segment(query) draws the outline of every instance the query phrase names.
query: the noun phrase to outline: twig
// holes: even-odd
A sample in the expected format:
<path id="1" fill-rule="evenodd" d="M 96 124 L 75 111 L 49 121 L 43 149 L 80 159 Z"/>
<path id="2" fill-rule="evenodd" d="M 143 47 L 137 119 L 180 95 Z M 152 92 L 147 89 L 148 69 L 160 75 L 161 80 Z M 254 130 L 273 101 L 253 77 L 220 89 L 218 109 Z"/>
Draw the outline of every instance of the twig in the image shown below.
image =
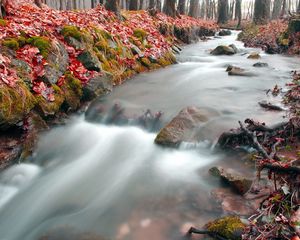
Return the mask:
<path id="1" fill-rule="evenodd" d="M 261 169 L 268 169 L 272 171 L 274 171 L 278 173 L 284 173 L 282 174 L 290 173 L 300 175 L 300 168 L 295 166 L 291 166 L 285 167 L 279 165 L 271 164 L 263 164 L 259 167 L 261 167 Z"/>

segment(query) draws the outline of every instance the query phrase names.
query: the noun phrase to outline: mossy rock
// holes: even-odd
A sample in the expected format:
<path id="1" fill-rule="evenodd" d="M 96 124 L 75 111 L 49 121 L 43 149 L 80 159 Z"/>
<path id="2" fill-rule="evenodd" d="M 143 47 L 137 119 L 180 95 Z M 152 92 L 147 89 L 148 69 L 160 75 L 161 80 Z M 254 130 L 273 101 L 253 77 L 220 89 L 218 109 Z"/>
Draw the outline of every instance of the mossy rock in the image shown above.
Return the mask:
<path id="1" fill-rule="evenodd" d="M 6 39 L 2 41 L 2 45 L 9 48 L 10 49 L 14 50 L 18 50 L 20 46 L 17 40 L 18 39 L 11 38 L 7 38 L 9 39 Z"/>
<path id="2" fill-rule="evenodd" d="M 210 54 L 215 55 L 234 55 L 235 53 L 234 49 L 228 46 L 222 45 L 220 45 L 210 52 Z"/>
<path id="3" fill-rule="evenodd" d="M 2 19 L 0 19 L 0 26 L 3 27 L 7 26 L 8 24 L 8 22 L 6 20 Z"/>
<path id="4" fill-rule="evenodd" d="M 65 99 L 64 105 L 66 106 L 67 110 L 75 111 L 76 110 L 80 107 L 80 101 L 83 94 L 82 85 L 80 80 L 76 78 L 70 73 L 69 72 L 65 74 L 65 83 L 61 88 L 64 93 Z"/>
<path id="5" fill-rule="evenodd" d="M 60 111 L 62 105 L 65 99 L 64 95 L 61 89 L 59 88 L 55 88 L 54 99 L 53 103 L 47 100 L 41 96 L 40 95 L 36 96 L 37 104 L 35 110 L 44 118 L 46 118 L 50 116 L 53 116 Z"/>
<path id="6" fill-rule="evenodd" d="M 36 105 L 36 100 L 27 87 L 24 82 L 20 81 L 12 88 L 5 85 L 0 85 L 0 128 L 4 129 L 19 122 L 19 121 L 23 120 L 24 116 L 29 113 L 32 108 Z"/>
<path id="7" fill-rule="evenodd" d="M 61 33 L 64 37 L 65 39 L 69 37 L 76 39 L 77 41 L 81 41 L 82 39 L 82 35 L 79 28 L 75 26 L 69 25 L 68 26 L 64 26 L 61 31 Z"/>
<path id="8" fill-rule="evenodd" d="M 246 226 L 240 219 L 239 217 L 235 216 L 229 216 L 227 217 L 221 218 L 207 224 L 206 227 L 209 231 L 216 233 L 221 236 L 227 239 L 236 240 L 242 240 L 242 234 Z"/>
<path id="9" fill-rule="evenodd" d="M 43 56 L 46 60 L 48 56 L 52 46 L 51 44 L 51 40 L 49 38 L 42 36 L 35 36 L 26 40 L 27 43 L 38 48 L 42 56 Z"/>
<path id="10" fill-rule="evenodd" d="M 148 35 L 146 31 L 142 29 L 135 29 L 133 35 L 137 38 L 138 38 L 140 42 L 142 42 L 146 39 L 147 35 Z"/>
<path id="11" fill-rule="evenodd" d="M 291 34 L 295 33 L 300 32 L 300 18 L 294 18 L 294 19 L 292 18 L 289 22 L 288 28 L 288 32 Z"/>

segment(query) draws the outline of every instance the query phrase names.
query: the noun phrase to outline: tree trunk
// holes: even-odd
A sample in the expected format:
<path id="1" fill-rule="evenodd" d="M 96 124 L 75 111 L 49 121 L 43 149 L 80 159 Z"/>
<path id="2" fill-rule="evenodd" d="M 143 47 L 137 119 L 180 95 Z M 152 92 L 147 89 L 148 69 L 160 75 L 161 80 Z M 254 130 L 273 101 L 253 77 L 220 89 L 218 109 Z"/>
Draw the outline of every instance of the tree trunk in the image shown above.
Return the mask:
<path id="1" fill-rule="evenodd" d="M 185 15 L 186 1 L 187 0 L 179 0 L 178 7 L 178 12 L 183 15 L 184 13 Z"/>
<path id="2" fill-rule="evenodd" d="M 300 0 L 298 1 L 297 12 L 298 13 L 300 13 Z"/>
<path id="3" fill-rule="evenodd" d="M 190 0 L 189 16 L 194 17 L 194 18 L 198 17 L 199 13 L 198 15 L 199 4 L 199 0 Z"/>
<path id="4" fill-rule="evenodd" d="M 165 0 L 164 3 L 164 9 L 163 9 L 165 14 L 170 16 L 172 17 L 176 17 L 176 9 L 175 4 L 177 3 L 173 0 Z"/>
<path id="5" fill-rule="evenodd" d="M 253 20 L 255 24 L 265 24 L 269 21 L 270 15 L 270 0 L 255 0 L 254 11 L 254 15 Z"/>
<path id="6" fill-rule="evenodd" d="M 282 7 L 280 15 L 282 17 L 286 15 L 287 13 L 287 1 L 285 0 L 283 0 Z"/>
<path id="7" fill-rule="evenodd" d="M 242 13 L 242 9 L 241 4 L 242 6 L 242 0 L 236 0 L 235 12 L 235 16 L 238 21 L 237 28 L 240 28 L 241 27 Z"/>
<path id="8" fill-rule="evenodd" d="M 272 19 L 278 19 L 280 15 L 281 11 L 281 7 L 283 3 L 283 0 L 274 0 L 274 2 L 272 14 Z"/>
<path id="9" fill-rule="evenodd" d="M 161 0 L 156 0 L 156 8 L 159 12 L 160 10 L 161 12 L 162 4 Z"/>
<path id="10" fill-rule="evenodd" d="M 34 0 L 34 3 L 40 8 L 42 8 L 42 0 Z"/>
<path id="11" fill-rule="evenodd" d="M 228 0 L 219 0 L 218 7 L 218 21 L 216 22 L 224 24 L 228 22 Z"/>
<path id="12" fill-rule="evenodd" d="M 202 1 L 201 7 L 200 10 L 200 18 L 205 18 L 205 1 Z"/>
<path id="13" fill-rule="evenodd" d="M 105 5 L 106 9 L 111 11 L 115 13 L 119 19 L 121 15 L 120 14 L 120 5 L 119 0 L 110 0 L 108 1 L 107 1 Z"/>
<path id="14" fill-rule="evenodd" d="M 155 9 L 156 1 L 154 0 L 150 0 L 149 5 L 149 9 Z"/>
<path id="15" fill-rule="evenodd" d="M 130 0 L 129 6 L 129 10 L 138 10 L 138 0 Z"/>
<path id="16" fill-rule="evenodd" d="M 143 8 L 143 6 L 144 0 L 140 0 L 139 5 L 139 10 L 142 10 Z"/>

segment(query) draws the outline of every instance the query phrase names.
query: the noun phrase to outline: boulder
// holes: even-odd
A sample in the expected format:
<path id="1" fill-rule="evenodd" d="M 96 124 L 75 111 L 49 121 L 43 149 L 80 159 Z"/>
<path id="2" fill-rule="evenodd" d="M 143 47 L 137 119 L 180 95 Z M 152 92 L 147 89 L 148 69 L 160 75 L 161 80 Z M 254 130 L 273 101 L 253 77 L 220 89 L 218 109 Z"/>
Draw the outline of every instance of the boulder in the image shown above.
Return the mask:
<path id="1" fill-rule="evenodd" d="M 104 75 L 100 76 L 100 75 L 90 79 L 90 81 L 84 86 L 83 91 L 83 99 L 87 101 L 88 101 L 112 91 L 113 87 L 113 83 L 112 78 L 108 75 Z"/>
<path id="2" fill-rule="evenodd" d="M 252 180 L 246 178 L 238 173 L 232 169 L 228 168 L 229 169 L 225 169 L 221 167 L 214 167 L 209 170 L 209 171 L 213 176 L 218 177 L 228 184 L 235 190 L 240 194 L 242 194 L 242 195 L 249 191 L 250 188 L 252 184 Z"/>
<path id="3" fill-rule="evenodd" d="M 228 46 L 222 45 L 220 45 L 210 52 L 210 54 L 215 55 L 234 55 L 235 53 L 234 49 Z"/>
<path id="4" fill-rule="evenodd" d="M 101 70 L 101 63 L 97 57 L 94 53 L 95 52 L 84 50 L 82 53 L 78 55 L 77 59 L 82 63 L 85 68 L 91 71 L 95 71 L 100 72 Z"/>
<path id="5" fill-rule="evenodd" d="M 45 73 L 42 79 L 45 81 L 52 84 L 56 84 L 59 79 L 66 71 L 68 67 L 69 63 L 69 58 L 68 53 L 64 45 L 58 41 L 54 41 L 52 45 L 51 51 L 50 51 L 48 56 L 47 59 L 48 64 L 44 67 Z"/>
<path id="6" fill-rule="evenodd" d="M 85 44 L 76 39 L 72 37 L 69 36 L 65 38 L 66 42 L 77 50 L 82 50 L 86 48 Z"/>
<path id="7" fill-rule="evenodd" d="M 260 54 L 256 52 L 252 52 L 252 54 L 251 52 L 247 58 L 250 59 L 260 59 L 261 58 Z"/>
<path id="8" fill-rule="evenodd" d="M 205 109 L 200 109 L 196 107 L 187 107 L 179 112 L 179 114 L 174 118 L 160 131 L 155 140 L 155 144 L 156 143 L 163 146 L 172 147 L 177 147 L 183 142 L 189 142 L 193 143 L 198 141 L 197 130 L 203 123 L 209 120 L 209 118 L 214 117 L 217 115 L 215 112 L 211 112 Z"/>
<path id="9" fill-rule="evenodd" d="M 227 29 L 225 29 L 221 30 L 218 34 L 220 36 L 228 36 L 232 34 L 232 32 L 231 31 Z"/>
<path id="10" fill-rule="evenodd" d="M 268 64 L 263 62 L 258 62 L 252 65 L 255 67 L 268 67 Z"/>
<path id="11" fill-rule="evenodd" d="M 242 235 L 246 227 L 246 225 L 242 222 L 240 218 L 236 216 L 227 216 L 210 222 L 206 225 L 206 229 L 217 234 L 222 237 L 226 239 L 236 240 L 240 240 L 242 239 Z"/>
<path id="12" fill-rule="evenodd" d="M 300 19 L 299 17 L 297 18 L 292 18 L 289 22 L 288 30 L 290 34 L 291 34 L 295 33 L 300 32 Z"/>

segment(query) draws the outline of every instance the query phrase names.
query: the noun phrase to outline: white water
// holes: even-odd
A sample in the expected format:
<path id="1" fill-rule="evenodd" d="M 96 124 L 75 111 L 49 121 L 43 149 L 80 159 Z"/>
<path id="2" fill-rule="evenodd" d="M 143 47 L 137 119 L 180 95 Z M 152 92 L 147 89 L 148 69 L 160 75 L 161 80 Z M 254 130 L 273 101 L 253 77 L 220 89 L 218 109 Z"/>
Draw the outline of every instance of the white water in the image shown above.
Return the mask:
<path id="1" fill-rule="evenodd" d="M 121 127 L 87 123 L 79 116 L 66 125 L 52 130 L 41 138 L 37 150 L 30 163 L 17 165 L 0 174 L 0 240 L 35 240 L 52 231 L 51 240 L 67 240 L 86 239 L 70 233 L 74 227 L 78 232 L 87 231 L 118 239 L 159 240 L 179 239 L 181 226 L 187 222 L 193 222 L 193 225 L 200 226 L 210 219 L 222 214 L 216 207 L 210 197 L 210 190 L 219 184 L 207 177 L 207 169 L 213 165 L 226 164 L 232 167 L 245 168 L 242 162 L 230 158 L 230 162 L 225 162 L 223 156 L 217 155 L 210 150 L 211 144 L 221 132 L 237 125 L 237 120 L 242 120 L 247 117 L 255 117 L 268 123 L 282 121 L 282 113 L 267 112 L 259 107 L 257 102 L 266 99 L 273 100 L 273 96 L 266 96 L 265 91 L 277 84 L 282 86 L 290 79 L 289 72 L 299 66 L 299 59 L 276 55 L 272 56 L 263 54 L 260 61 L 269 63 L 269 68 L 255 69 L 251 65 L 256 62 L 248 59 L 242 54 L 258 49 L 244 49 L 241 43 L 233 41 L 236 35 L 188 46 L 179 57 L 179 64 L 154 72 L 142 74 L 118 88 L 103 101 L 108 109 L 116 102 L 121 102 L 128 112 L 138 116 L 147 109 L 164 112 L 164 122 L 168 121 L 182 108 L 190 105 L 197 106 L 219 114 L 205 124 L 199 133 L 204 141 L 195 145 L 185 144 L 178 150 L 160 148 L 153 143 L 155 135 L 134 127 Z M 223 56 L 217 57 L 209 55 L 208 50 L 220 44 L 235 43 L 242 52 L 234 56 Z M 224 69 L 231 64 L 254 71 L 258 75 L 250 78 L 246 77 L 228 76 Z M 57 233 L 59 227 L 67 227 L 61 233 Z"/>

